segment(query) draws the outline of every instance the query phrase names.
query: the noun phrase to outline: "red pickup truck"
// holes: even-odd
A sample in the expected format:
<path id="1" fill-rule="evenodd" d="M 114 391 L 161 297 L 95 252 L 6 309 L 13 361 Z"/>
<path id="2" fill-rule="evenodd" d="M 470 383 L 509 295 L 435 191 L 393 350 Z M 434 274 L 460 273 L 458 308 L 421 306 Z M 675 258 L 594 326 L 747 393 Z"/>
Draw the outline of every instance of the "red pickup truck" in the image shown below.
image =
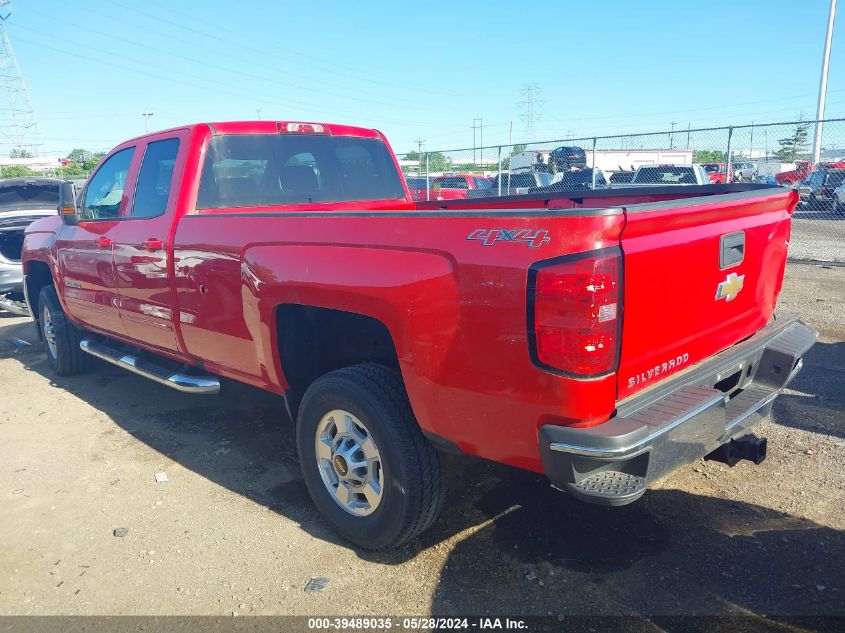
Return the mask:
<path id="1" fill-rule="evenodd" d="M 63 185 L 58 215 L 36 221 L 26 232 L 23 254 L 26 295 L 53 368 L 62 376 L 81 372 L 92 355 L 185 393 L 216 393 L 221 375 L 282 395 L 293 420 L 303 477 L 315 504 L 341 536 L 366 549 L 396 546 L 430 526 L 444 501 L 439 450 L 460 452 L 547 474 L 553 485 L 587 502 L 618 506 L 638 499 L 652 481 L 704 455 L 727 462 L 765 457 L 765 439 L 747 434 L 797 372 L 816 335 L 794 316 L 775 316 L 797 193 L 782 188 L 739 184 L 561 192 L 413 204 L 389 144 L 376 130 L 326 124 L 260 121 L 198 124 L 125 141 L 108 154 L 79 194 Z"/>

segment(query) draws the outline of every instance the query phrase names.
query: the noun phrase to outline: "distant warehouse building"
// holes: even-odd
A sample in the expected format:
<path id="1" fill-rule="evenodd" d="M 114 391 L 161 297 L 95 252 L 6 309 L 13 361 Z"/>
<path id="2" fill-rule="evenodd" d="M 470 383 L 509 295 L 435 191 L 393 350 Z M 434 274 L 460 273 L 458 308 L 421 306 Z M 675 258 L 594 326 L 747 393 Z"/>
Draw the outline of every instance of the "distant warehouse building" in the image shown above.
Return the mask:
<path id="1" fill-rule="evenodd" d="M 595 166 L 607 173 L 619 171 L 632 171 L 641 166 L 654 165 L 693 165 L 693 149 L 642 149 L 638 150 L 595 150 L 595 165 L 593 165 L 593 151 L 586 151 L 587 165 L 591 167 Z"/>

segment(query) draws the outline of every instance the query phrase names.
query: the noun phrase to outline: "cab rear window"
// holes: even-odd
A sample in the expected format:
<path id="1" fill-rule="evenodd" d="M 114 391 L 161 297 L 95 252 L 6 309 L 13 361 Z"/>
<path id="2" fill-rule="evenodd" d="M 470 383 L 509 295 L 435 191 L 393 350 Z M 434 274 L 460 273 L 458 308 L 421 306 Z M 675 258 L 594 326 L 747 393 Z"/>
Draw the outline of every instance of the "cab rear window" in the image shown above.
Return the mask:
<path id="1" fill-rule="evenodd" d="M 391 155 L 384 143 L 377 139 L 304 134 L 300 135 L 265 134 L 261 135 L 223 135 L 215 137 L 210 143 L 203 169 L 196 208 L 236 208 L 313 203 L 399 199 L 405 197 L 401 179 Z"/>

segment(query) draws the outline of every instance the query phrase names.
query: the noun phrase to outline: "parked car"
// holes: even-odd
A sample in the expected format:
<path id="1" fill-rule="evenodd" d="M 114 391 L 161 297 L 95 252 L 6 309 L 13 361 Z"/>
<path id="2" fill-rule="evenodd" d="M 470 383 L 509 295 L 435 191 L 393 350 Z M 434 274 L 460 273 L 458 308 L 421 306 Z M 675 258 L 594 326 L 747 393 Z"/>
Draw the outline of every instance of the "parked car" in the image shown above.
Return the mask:
<path id="1" fill-rule="evenodd" d="M 834 215 L 845 215 L 845 184 L 842 184 L 834 189 L 831 211 Z"/>
<path id="2" fill-rule="evenodd" d="M 609 185 L 618 184 L 623 184 L 630 183 L 634 177 L 635 171 L 628 171 L 620 170 L 612 173 L 609 179 Z"/>
<path id="3" fill-rule="evenodd" d="M 752 182 L 757 172 L 756 166 L 753 162 L 745 161 L 735 162 L 734 161 L 733 166 L 734 179 L 737 181 L 741 181 Z"/>
<path id="4" fill-rule="evenodd" d="M 700 165 L 657 165 L 639 167 L 635 172 L 633 177 L 629 183 L 614 183 L 611 187 L 618 188 L 649 186 L 701 185 L 711 184 L 709 176 Z"/>
<path id="5" fill-rule="evenodd" d="M 777 173 L 774 177 L 780 186 L 792 187 L 807 179 L 814 169 L 838 169 L 845 168 L 845 162 L 826 162 L 815 165 L 810 161 L 796 161 L 796 167 L 795 169 Z"/>
<path id="6" fill-rule="evenodd" d="M 542 171 L 523 171 L 516 173 L 504 173 L 493 178 L 490 188 L 469 190 L 466 197 L 471 199 L 502 195 L 518 195 L 527 193 L 531 187 L 538 187 L 550 184 L 553 178 L 552 174 Z"/>
<path id="7" fill-rule="evenodd" d="M 704 456 L 733 465 L 740 458 L 760 463 L 766 455 L 766 440 L 749 434 L 797 373 L 816 335 L 794 316 L 774 313 L 782 280 L 797 193 L 777 187 L 743 188 L 732 184 L 691 196 L 680 187 L 665 187 L 657 198 L 650 187 L 501 199 L 412 202 L 391 148 L 378 130 L 318 123 L 251 121 L 195 124 L 133 138 L 111 150 L 76 197 L 70 182 L 62 184 L 57 214 L 27 226 L 22 255 L 26 293 L 52 370 L 63 377 L 83 372 L 91 355 L 181 392 L 217 393 L 221 375 L 281 395 L 295 424 L 295 443 L 305 486 L 328 523 L 352 544 L 371 549 L 398 546 L 432 525 L 445 500 L 439 448 L 544 473 L 556 487 L 586 502 L 615 506 L 640 499 L 650 483 Z"/>
<path id="8" fill-rule="evenodd" d="M 834 190 L 845 181 L 845 169 L 820 169 L 811 172 L 807 179 L 797 187 L 802 202 L 810 208 L 822 210 L 832 210 L 834 198 Z"/>
<path id="9" fill-rule="evenodd" d="M 576 170 L 557 173 L 550 184 L 542 187 L 533 187 L 528 190 L 528 193 L 537 193 L 549 191 L 562 191 L 606 188 L 608 184 L 604 174 L 600 169 L 595 169 L 595 182 L 592 168 Z"/>
<path id="10" fill-rule="evenodd" d="M 730 182 L 734 182 L 734 174 L 732 168 L 728 178 L 726 179 L 726 163 L 708 163 L 706 164 L 702 164 L 701 166 L 707 174 L 710 183 L 715 184 Z"/>
<path id="11" fill-rule="evenodd" d="M 435 195 L 434 199 L 465 199 L 471 190 L 485 190 L 490 189 L 492 185 L 489 179 L 471 174 L 446 174 L 435 178 L 431 182 L 431 187 L 434 191 Z"/>
<path id="12" fill-rule="evenodd" d="M 549 155 L 549 163 L 556 172 L 567 171 L 573 169 L 581 169 L 586 168 L 587 164 L 586 159 L 586 154 L 583 148 L 576 146 L 562 146 L 553 150 Z"/>
<path id="13" fill-rule="evenodd" d="M 410 194 L 412 200 L 417 201 L 429 199 L 426 195 L 427 189 L 427 181 L 426 177 L 416 176 L 405 176 L 405 180 L 409 190 Z M 430 183 L 432 179 L 428 178 L 428 183 Z"/>
<path id="14" fill-rule="evenodd" d="M 37 177 L 0 179 L 0 308 L 17 314 L 28 315 L 22 289 L 23 273 L 21 262 L 21 255 L 25 228 L 34 221 L 42 217 L 55 215 L 62 181 L 57 179 Z"/>

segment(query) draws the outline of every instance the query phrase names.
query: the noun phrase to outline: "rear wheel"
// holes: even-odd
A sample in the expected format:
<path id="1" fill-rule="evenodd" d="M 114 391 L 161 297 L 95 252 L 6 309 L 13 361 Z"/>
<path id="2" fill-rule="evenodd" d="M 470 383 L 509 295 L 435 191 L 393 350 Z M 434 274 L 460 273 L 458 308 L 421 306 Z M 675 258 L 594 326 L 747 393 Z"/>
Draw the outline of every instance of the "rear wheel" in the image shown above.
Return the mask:
<path id="1" fill-rule="evenodd" d="M 348 541 L 367 549 L 380 549 L 397 546 L 420 533 L 433 523 L 442 505 L 444 491 L 439 456 L 423 435 L 414 417 L 400 376 L 397 371 L 378 365 L 366 364 L 334 371 L 319 378 L 307 390 L 300 405 L 297 423 L 297 445 L 304 481 L 316 506 L 335 530 Z"/>
<path id="2" fill-rule="evenodd" d="M 61 376 L 68 376 L 80 373 L 88 367 L 88 356 L 80 348 L 80 342 L 83 332 L 68 320 L 62 308 L 55 290 L 54 286 L 46 286 L 41 289 L 38 299 L 38 317 L 42 338 L 47 349 L 47 356 L 54 371 Z"/>

